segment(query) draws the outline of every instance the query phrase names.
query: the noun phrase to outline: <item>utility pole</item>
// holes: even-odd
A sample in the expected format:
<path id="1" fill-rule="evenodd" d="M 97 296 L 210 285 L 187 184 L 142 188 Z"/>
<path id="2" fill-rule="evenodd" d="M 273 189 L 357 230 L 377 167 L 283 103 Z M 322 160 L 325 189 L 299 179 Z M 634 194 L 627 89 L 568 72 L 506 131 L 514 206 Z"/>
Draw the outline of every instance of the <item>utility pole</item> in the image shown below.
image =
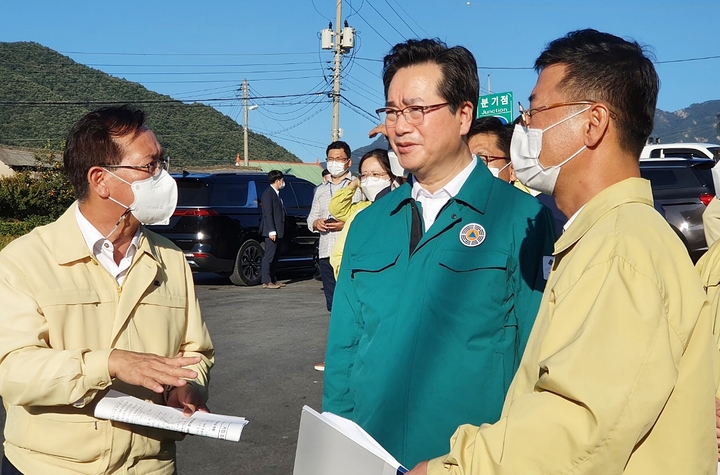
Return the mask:
<path id="1" fill-rule="evenodd" d="M 332 94 L 333 104 L 333 114 L 332 121 L 331 138 L 333 142 L 338 140 L 341 135 L 341 130 L 339 126 L 339 112 L 341 83 L 340 79 L 341 69 L 341 56 L 354 47 L 354 28 L 348 26 L 346 21 L 344 27 L 341 27 L 342 9 L 342 0 L 336 0 L 336 20 L 334 32 L 331 23 L 328 29 L 321 30 L 322 45 L 322 49 L 334 50 L 333 83 L 333 90 Z"/>
<path id="2" fill-rule="evenodd" d="M 248 132 L 248 92 L 247 81 L 245 78 L 242 85 L 243 97 L 243 114 L 244 118 L 243 123 L 244 141 L 243 139 L 244 153 L 244 165 L 246 168 L 249 167 L 249 160 L 248 153 L 249 155 Z"/>
<path id="3" fill-rule="evenodd" d="M 334 70 L 333 101 L 332 131 L 331 132 L 332 142 L 339 140 L 340 133 L 339 126 L 340 85 L 341 55 L 341 32 L 340 30 L 341 20 L 342 0 L 336 0 L 336 7 L 335 39 Z"/>

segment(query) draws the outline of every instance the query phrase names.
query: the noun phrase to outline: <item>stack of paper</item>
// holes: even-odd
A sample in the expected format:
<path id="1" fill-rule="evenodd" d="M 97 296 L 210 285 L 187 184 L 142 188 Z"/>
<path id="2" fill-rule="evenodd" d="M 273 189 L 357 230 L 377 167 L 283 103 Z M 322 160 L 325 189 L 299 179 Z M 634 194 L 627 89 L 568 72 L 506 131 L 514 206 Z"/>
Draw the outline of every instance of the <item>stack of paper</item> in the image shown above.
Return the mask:
<path id="1" fill-rule="evenodd" d="M 330 413 L 318 413 L 308 406 L 304 406 L 302 413 L 293 475 L 398 475 L 409 471 L 404 467 L 366 432 L 354 422 Z"/>
<path id="2" fill-rule="evenodd" d="M 238 442 L 241 436 L 242 430 L 248 422 L 245 418 L 200 412 L 196 412 L 188 417 L 183 415 L 183 410 L 155 404 L 112 390 L 97 404 L 94 412 L 95 418 L 106 419 L 132 424 L 147 426 L 156 428 Z"/>

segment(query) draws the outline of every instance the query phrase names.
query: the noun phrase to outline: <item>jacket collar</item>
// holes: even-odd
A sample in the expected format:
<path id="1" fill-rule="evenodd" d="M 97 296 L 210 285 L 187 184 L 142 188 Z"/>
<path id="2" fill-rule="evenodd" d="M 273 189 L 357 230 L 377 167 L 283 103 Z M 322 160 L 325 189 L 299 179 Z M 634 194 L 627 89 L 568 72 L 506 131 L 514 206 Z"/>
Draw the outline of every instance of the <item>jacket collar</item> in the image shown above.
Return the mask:
<path id="1" fill-rule="evenodd" d="M 652 191 L 649 181 L 641 178 L 628 178 L 603 190 L 586 203 L 566 232 L 562 234 L 555 244 L 554 255 L 560 254 L 575 244 L 606 214 L 621 205 L 634 202 L 653 206 Z"/>
<path id="2" fill-rule="evenodd" d="M 77 200 L 65 211 L 61 217 L 56 220 L 53 227 L 55 235 L 48 245 L 52 248 L 53 253 L 56 257 L 58 264 L 65 265 L 74 262 L 92 258 L 93 256 L 85 241 L 75 216 L 75 210 L 78 205 Z M 138 249 L 135 259 L 137 260 L 139 255 L 145 253 L 151 256 L 155 261 L 159 262 L 158 251 L 153 241 L 148 239 L 146 230 L 141 227 L 140 239 L 138 245 Z"/>
<path id="3" fill-rule="evenodd" d="M 472 171 L 458 193 L 452 198 L 456 201 L 459 201 L 481 213 L 485 213 L 493 187 L 496 185 L 496 179 L 483 164 L 478 163 Z M 388 203 L 393 215 L 403 205 L 411 199 L 412 182 L 414 179 L 411 175 L 406 182 L 406 183 L 383 199 L 394 199 L 394 203 Z"/>

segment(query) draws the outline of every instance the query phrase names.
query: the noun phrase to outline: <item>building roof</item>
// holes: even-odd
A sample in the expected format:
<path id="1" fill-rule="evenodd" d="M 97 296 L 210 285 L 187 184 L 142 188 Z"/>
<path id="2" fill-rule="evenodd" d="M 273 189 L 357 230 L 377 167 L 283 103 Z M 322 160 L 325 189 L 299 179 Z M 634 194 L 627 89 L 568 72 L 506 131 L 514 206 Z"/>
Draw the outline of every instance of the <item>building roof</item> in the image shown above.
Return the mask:
<path id="1" fill-rule="evenodd" d="M 43 165 L 36 160 L 36 153 L 43 153 L 44 151 L 39 150 L 25 149 L 0 145 L 0 161 L 10 167 L 31 167 L 40 166 Z M 56 154 L 56 159 L 60 160 L 63 158 Z"/>
<path id="2" fill-rule="evenodd" d="M 322 181 L 322 167 L 316 163 L 287 162 L 271 161 L 263 161 L 249 160 L 249 166 L 258 168 L 267 173 L 272 170 L 278 170 L 286 174 L 292 175 L 307 180 L 318 186 Z"/>

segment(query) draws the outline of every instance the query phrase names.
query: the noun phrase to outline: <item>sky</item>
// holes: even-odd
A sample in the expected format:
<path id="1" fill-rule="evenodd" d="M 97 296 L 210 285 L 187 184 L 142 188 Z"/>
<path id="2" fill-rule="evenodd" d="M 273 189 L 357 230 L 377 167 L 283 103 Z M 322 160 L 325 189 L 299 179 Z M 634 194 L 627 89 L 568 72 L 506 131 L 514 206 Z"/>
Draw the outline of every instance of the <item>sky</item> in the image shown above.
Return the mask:
<path id="1" fill-rule="evenodd" d="M 324 161 L 326 145 L 331 141 L 332 113 L 331 93 L 333 52 L 321 49 L 320 30 L 335 22 L 337 0 L 210 1 L 82 1 L 0 0 L 0 42 L 33 41 L 55 50 L 81 63 L 183 101 L 208 103 L 242 125 L 243 117 L 241 83 L 248 80 L 250 104 L 259 106 L 248 112 L 248 130 L 268 136 L 306 162 Z M 367 133 L 378 121 L 374 111 L 385 104 L 381 77 L 382 59 L 392 46 L 409 38 L 436 37 L 452 45 L 464 45 L 474 54 L 479 67 L 481 94 L 510 91 L 525 104 L 538 76 L 531 66 L 548 42 L 576 29 L 593 28 L 638 41 L 652 50 L 661 82 L 658 108 L 675 112 L 696 103 L 720 99 L 720 43 L 717 36 L 717 22 L 720 17 L 720 1 L 618 0 L 584 3 L 575 0 L 491 2 L 476 0 L 342 0 L 342 19 L 355 29 L 355 47 L 342 57 L 340 120 L 342 138 L 354 149 L 370 144 Z"/>

